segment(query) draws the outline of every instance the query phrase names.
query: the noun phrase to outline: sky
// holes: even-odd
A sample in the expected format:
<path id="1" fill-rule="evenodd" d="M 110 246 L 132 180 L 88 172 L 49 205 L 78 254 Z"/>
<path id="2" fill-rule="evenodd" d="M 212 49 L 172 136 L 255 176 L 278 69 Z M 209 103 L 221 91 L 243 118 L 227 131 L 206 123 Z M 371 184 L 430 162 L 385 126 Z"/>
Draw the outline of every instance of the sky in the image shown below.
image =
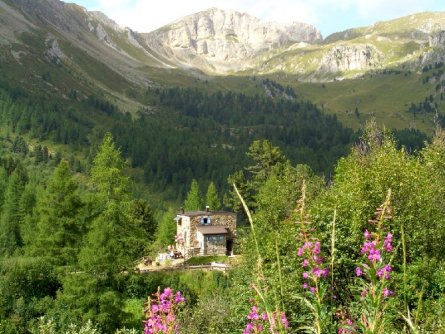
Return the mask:
<path id="1" fill-rule="evenodd" d="M 222 1 L 212 0 L 63 0 L 67 2 L 74 2 L 90 10 L 99 10 L 122 26 L 127 27 L 139 32 L 149 32 L 184 16 L 213 7 L 236 10 L 247 13 L 267 21 L 286 23 L 297 21 L 311 24 L 318 28 L 324 37 L 332 33 L 351 28 L 370 25 L 378 21 L 388 20 L 423 11 L 445 11 L 445 0 L 439 0 L 226 0 Z"/>

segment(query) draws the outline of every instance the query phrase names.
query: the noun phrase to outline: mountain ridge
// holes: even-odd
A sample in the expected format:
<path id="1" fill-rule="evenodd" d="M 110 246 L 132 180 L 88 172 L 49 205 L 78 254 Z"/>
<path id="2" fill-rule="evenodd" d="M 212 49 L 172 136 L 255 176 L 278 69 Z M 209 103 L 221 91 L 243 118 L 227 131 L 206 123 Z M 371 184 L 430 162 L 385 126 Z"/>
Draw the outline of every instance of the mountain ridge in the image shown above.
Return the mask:
<path id="1" fill-rule="evenodd" d="M 420 13 L 388 21 L 378 22 L 371 26 L 351 29 L 329 35 L 324 40 L 316 27 L 303 23 L 282 24 L 263 21 L 246 13 L 223 10 L 213 7 L 206 10 L 188 15 L 149 33 L 141 33 L 120 26 L 101 12 L 90 12 L 80 6 L 56 0 L 45 0 L 37 2 L 29 0 L 15 0 L 9 2 L 18 8 L 35 24 L 42 24 L 62 34 L 69 40 L 132 81 L 139 83 L 148 83 L 147 74 L 139 71 L 146 66 L 161 69 L 180 69 L 197 76 L 202 72 L 208 75 L 268 74 L 282 72 L 297 75 L 302 81 L 329 81 L 358 76 L 369 71 L 401 66 L 407 66 L 413 69 L 445 59 L 445 52 L 442 38 L 435 36 L 445 29 L 445 13 L 438 12 Z"/>

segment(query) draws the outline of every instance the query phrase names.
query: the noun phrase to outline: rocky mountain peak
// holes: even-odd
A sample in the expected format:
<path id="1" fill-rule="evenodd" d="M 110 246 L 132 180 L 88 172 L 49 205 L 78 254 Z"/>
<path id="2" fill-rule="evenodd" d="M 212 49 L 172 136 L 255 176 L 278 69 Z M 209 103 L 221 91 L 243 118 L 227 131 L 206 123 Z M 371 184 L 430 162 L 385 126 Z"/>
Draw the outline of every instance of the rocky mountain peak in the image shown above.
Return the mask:
<path id="1" fill-rule="evenodd" d="M 321 34 L 315 27 L 302 23 L 294 23 L 286 25 L 276 23 L 266 22 L 248 14 L 230 10 L 222 10 L 215 7 L 210 9 L 184 17 L 154 32 L 145 35 L 145 42 L 153 49 L 163 50 L 163 56 L 176 59 L 178 61 L 203 69 L 220 72 L 236 71 L 245 69 L 250 61 L 264 51 L 298 42 L 306 42 L 311 43 L 321 39 Z"/>

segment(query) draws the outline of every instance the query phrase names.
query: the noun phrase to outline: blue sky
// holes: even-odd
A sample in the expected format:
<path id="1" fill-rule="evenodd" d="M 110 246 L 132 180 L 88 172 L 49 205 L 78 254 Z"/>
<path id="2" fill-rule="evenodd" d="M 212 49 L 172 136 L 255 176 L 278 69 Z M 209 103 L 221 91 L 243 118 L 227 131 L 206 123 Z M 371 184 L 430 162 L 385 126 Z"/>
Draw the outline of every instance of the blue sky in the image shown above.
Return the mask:
<path id="1" fill-rule="evenodd" d="M 445 11 L 445 0 L 439 0 L 226 0 L 222 1 L 210 0 L 64 0 L 68 2 L 74 2 L 85 7 L 89 10 L 99 10 L 103 12 L 122 26 L 127 26 L 139 32 L 148 32 L 171 22 L 183 16 L 213 7 L 224 9 L 232 9 L 250 14 L 267 21 L 274 21 L 286 23 L 296 21 L 313 24 L 319 29 L 324 37 L 332 33 L 355 27 L 371 25 L 376 22 L 395 18 L 423 11 Z"/>

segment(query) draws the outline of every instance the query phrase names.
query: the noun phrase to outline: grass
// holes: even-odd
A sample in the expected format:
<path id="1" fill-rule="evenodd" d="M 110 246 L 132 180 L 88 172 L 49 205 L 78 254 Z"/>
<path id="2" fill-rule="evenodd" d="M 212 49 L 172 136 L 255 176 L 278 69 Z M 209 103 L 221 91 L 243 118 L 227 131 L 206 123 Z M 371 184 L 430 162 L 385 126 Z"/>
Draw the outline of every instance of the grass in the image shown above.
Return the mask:
<path id="1" fill-rule="evenodd" d="M 184 262 L 185 265 L 205 265 L 210 264 L 213 262 L 223 263 L 227 263 L 229 259 L 227 256 L 223 255 L 214 255 L 212 256 L 203 256 L 193 257 Z"/>
<path id="2" fill-rule="evenodd" d="M 300 97 L 313 102 L 325 112 L 335 114 L 343 124 L 358 130 L 369 118 L 375 118 L 378 123 L 384 124 L 392 128 L 406 128 L 413 127 L 428 133 L 434 128 L 432 115 L 418 116 L 414 118 L 408 111 L 409 106 L 412 102 L 417 103 L 422 101 L 434 91 L 434 85 L 428 84 L 422 84 L 422 79 L 426 74 L 410 73 L 406 72 L 397 74 L 379 74 L 367 75 L 361 78 L 349 79 L 338 82 L 316 83 L 299 83 L 295 77 L 287 76 L 272 76 L 273 79 L 285 85 L 291 85 Z M 359 110 L 359 116 L 355 115 L 355 107 Z"/>

